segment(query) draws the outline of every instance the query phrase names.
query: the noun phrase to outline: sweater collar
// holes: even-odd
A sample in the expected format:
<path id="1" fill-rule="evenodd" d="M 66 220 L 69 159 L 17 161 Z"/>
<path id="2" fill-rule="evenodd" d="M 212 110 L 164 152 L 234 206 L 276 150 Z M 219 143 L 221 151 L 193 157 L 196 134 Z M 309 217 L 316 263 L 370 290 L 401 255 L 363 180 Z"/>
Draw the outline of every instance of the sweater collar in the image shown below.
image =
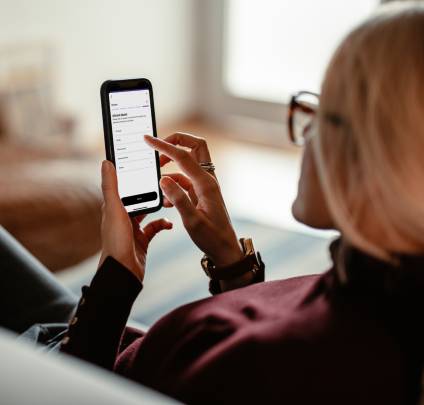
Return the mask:
<path id="1" fill-rule="evenodd" d="M 397 295 L 400 291 L 405 292 L 417 290 L 422 294 L 424 290 L 424 255 L 398 254 L 395 255 L 396 261 L 392 263 L 380 259 L 370 255 L 346 243 L 342 237 L 332 242 L 330 246 L 330 252 L 339 284 L 343 286 L 370 290 L 382 289 L 387 293 Z"/>

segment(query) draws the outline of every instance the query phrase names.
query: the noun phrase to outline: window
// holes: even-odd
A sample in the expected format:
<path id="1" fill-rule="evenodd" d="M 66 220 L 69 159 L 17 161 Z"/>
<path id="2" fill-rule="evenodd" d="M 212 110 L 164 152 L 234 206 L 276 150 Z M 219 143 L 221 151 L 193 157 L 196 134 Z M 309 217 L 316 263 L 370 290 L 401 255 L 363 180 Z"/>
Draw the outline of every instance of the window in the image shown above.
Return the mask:
<path id="1" fill-rule="evenodd" d="M 354 0 L 350 1 L 330 0 L 228 0 L 224 6 L 223 71 L 222 77 L 224 89 L 232 95 L 240 98 L 281 103 L 287 100 L 289 94 L 298 90 L 318 91 L 327 65 L 332 54 L 345 35 L 357 24 L 366 18 L 378 6 L 379 0 Z"/>

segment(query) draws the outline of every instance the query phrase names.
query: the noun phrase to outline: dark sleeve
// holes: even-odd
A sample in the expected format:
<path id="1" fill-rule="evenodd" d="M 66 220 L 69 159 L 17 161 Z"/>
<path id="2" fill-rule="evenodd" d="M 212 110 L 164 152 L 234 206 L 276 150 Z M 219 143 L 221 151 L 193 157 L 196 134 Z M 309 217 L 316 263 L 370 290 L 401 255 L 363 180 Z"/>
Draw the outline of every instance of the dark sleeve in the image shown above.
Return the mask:
<path id="1" fill-rule="evenodd" d="M 231 403 L 261 403 L 263 391 L 257 387 L 260 377 L 265 374 L 256 361 L 255 355 L 258 351 L 254 341 L 242 331 L 241 327 L 247 320 L 234 314 L 220 314 L 219 303 L 216 313 L 200 310 L 197 319 L 193 319 L 196 305 L 190 304 L 167 315 L 152 327 L 135 350 L 131 352 L 125 361 L 118 361 L 116 369 L 118 373 L 181 401 L 189 404 Z M 212 300 L 210 306 L 215 306 Z"/>
<path id="2" fill-rule="evenodd" d="M 68 331 L 61 345 L 61 351 L 75 356 L 108 369 L 113 369 L 120 342 L 132 305 L 142 288 L 140 281 L 125 267 L 109 256 L 98 270 L 91 283 L 90 287 L 84 286 L 82 290 L 82 295 L 74 317 L 70 321 Z"/>

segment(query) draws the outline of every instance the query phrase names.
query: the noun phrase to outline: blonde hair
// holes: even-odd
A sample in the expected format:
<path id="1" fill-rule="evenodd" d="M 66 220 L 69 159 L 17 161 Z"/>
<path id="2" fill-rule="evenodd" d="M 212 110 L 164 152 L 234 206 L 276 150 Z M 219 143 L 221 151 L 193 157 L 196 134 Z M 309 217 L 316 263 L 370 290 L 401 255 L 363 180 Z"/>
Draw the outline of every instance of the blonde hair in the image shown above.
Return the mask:
<path id="1" fill-rule="evenodd" d="M 391 259 L 391 253 L 385 243 L 385 235 L 393 235 L 400 239 L 410 241 L 424 249 L 424 5 L 419 2 L 395 2 L 381 7 L 379 12 L 356 29 L 343 41 L 330 63 L 323 83 L 318 124 L 319 132 L 313 142 L 319 176 L 330 212 L 344 237 L 353 244 L 374 255 L 384 259 Z M 378 227 L 381 239 L 367 235 L 363 224 L 371 219 Z"/>

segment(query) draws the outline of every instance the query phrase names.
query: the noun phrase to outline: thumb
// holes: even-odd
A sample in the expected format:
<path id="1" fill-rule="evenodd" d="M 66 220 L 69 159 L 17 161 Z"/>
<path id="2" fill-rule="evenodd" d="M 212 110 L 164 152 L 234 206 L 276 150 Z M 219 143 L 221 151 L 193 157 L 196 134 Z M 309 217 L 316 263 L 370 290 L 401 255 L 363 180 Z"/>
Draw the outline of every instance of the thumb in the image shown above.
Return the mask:
<path id="1" fill-rule="evenodd" d="M 155 235 L 164 230 L 168 230 L 172 229 L 173 225 L 169 220 L 165 218 L 161 218 L 153 221 L 146 225 L 143 229 L 144 234 L 148 241 L 149 243 L 155 236 Z"/>
<path id="2" fill-rule="evenodd" d="M 102 177 L 102 191 L 104 199 L 105 205 L 106 207 L 120 202 L 120 196 L 119 198 L 117 179 L 115 168 L 113 164 L 109 161 L 105 160 L 102 163 L 101 173 Z"/>

